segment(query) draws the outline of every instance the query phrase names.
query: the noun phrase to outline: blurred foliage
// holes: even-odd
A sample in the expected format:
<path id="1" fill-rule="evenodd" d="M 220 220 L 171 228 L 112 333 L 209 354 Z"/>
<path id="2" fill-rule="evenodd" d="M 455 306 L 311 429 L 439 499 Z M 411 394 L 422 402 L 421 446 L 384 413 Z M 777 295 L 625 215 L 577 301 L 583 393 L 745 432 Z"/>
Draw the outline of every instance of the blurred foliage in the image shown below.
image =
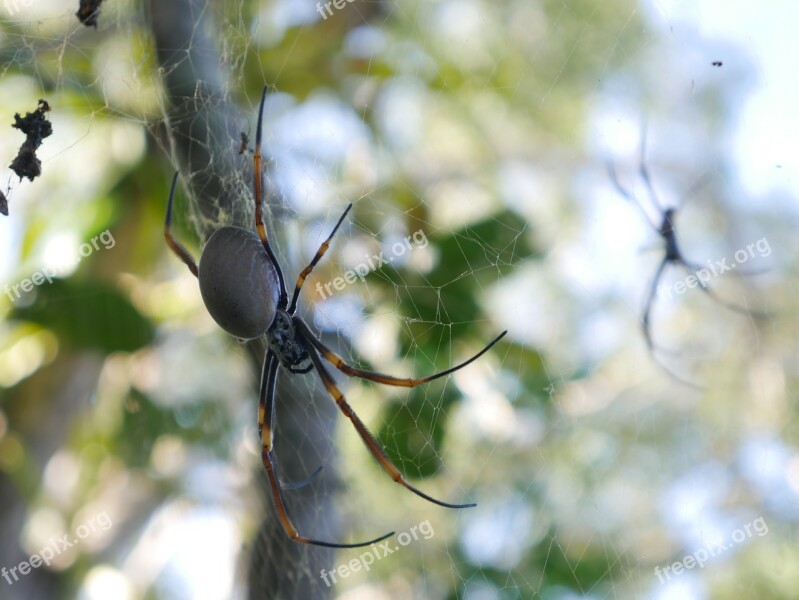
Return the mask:
<path id="1" fill-rule="evenodd" d="M 384 412 L 383 419 L 385 423 L 377 435 L 378 440 L 394 463 L 402 466 L 403 472 L 410 477 L 430 477 L 437 474 L 441 468 L 442 445 L 448 408 L 457 400 L 457 392 L 448 387 L 444 394 L 433 403 L 423 393 L 415 393 L 406 401 L 401 404 L 395 404 Z"/>
<path id="2" fill-rule="evenodd" d="M 167 436 L 179 436 L 187 443 L 196 444 L 218 456 L 224 457 L 228 450 L 228 444 L 226 438 L 217 436 L 220 430 L 225 431 L 231 427 L 231 422 L 225 422 L 226 416 L 213 401 L 199 399 L 191 405 L 172 407 L 161 407 L 137 390 L 132 390 L 126 402 L 117 451 L 126 464 L 134 468 L 145 468 L 149 466 L 153 449 L 159 440 L 167 439 Z"/>
<path id="3" fill-rule="evenodd" d="M 57 278 L 38 289 L 36 300 L 27 306 L 15 308 L 9 317 L 36 323 L 51 330 L 67 345 L 81 350 L 94 350 L 107 354 L 117 351 L 131 352 L 139 349 L 154 341 L 154 327 L 150 320 L 141 314 L 122 293 L 106 284 L 89 281 L 84 282 L 74 279 L 62 280 Z"/>

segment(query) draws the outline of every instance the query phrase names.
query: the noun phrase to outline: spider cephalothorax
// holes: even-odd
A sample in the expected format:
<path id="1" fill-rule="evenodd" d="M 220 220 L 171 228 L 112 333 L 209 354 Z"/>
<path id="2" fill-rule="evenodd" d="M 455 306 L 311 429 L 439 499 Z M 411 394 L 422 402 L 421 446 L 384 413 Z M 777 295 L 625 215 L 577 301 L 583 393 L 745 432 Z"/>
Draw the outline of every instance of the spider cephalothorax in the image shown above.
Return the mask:
<path id="1" fill-rule="evenodd" d="M 268 341 L 270 348 L 275 354 L 281 364 L 292 372 L 305 372 L 299 368 L 309 360 L 309 354 L 298 338 L 290 315 L 285 310 L 278 310 L 271 326 L 267 332 Z"/>
<path id="2" fill-rule="evenodd" d="M 296 313 L 300 291 L 306 278 L 328 249 L 330 243 L 352 206 L 346 208 L 328 238 L 321 244 L 312 260 L 298 276 L 290 303 L 282 270 L 269 243 L 262 215 L 261 170 L 261 145 L 262 119 L 267 91 L 266 86 L 262 95 L 254 148 L 255 198 L 255 232 L 238 227 L 226 226 L 213 233 L 203 248 L 199 270 L 191 254 L 171 236 L 172 205 L 178 174 L 174 175 L 168 203 L 165 225 L 166 243 L 199 279 L 201 294 L 210 314 L 225 331 L 245 340 L 266 336 L 269 345 L 264 360 L 259 397 L 258 428 L 262 444 L 262 461 L 267 472 L 279 519 L 288 536 L 299 542 L 331 547 L 354 547 L 365 546 L 389 537 L 393 532 L 365 542 L 342 544 L 317 540 L 300 535 L 289 517 L 282 493 L 287 487 L 279 478 L 273 452 L 273 433 L 274 403 L 278 370 L 281 365 L 291 373 L 307 373 L 315 368 L 326 389 L 341 411 L 351 422 L 369 451 L 393 480 L 419 496 L 438 505 L 453 508 L 471 507 L 475 504 L 452 504 L 433 498 L 409 483 L 388 457 L 380 445 L 349 405 L 323 362 L 323 358 L 345 374 L 392 386 L 411 387 L 448 375 L 474 361 L 500 340 L 507 332 L 503 332 L 479 352 L 456 366 L 423 378 L 398 378 L 350 366 L 319 340 Z"/>

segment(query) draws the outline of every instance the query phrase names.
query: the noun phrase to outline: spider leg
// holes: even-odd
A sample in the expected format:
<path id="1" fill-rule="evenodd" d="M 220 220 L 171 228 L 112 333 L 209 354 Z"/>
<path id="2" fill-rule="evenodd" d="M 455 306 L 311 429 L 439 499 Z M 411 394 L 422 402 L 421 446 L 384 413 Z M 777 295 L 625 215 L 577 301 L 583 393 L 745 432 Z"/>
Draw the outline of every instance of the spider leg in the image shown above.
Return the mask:
<path id="1" fill-rule="evenodd" d="M 258 430 L 259 436 L 262 435 L 265 415 L 270 415 L 270 423 L 273 416 L 274 407 L 273 404 L 274 396 L 268 393 L 270 383 L 279 364 L 277 357 L 272 350 L 268 350 L 267 354 L 265 358 L 259 396 L 258 423 Z M 299 482 L 289 483 L 283 482 L 281 486 L 283 490 L 294 489 L 298 489 L 310 483 L 323 469 L 323 465 L 320 465 L 309 477 Z"/>
<path id="2" fill-rule="evenodd" d="M 664 212 L 663 206 L 660 202 L 654 187 L 650 173 L 643 156 L 644 149 L 643 145 L 645 142 L 645 135 L 642 142 L 642 149 L 641 164 L 639 168 L 639 171 L 644 182 L 652 203 L 661 214 Z"/>
<path id="3" fill-rule="evenodd" d="M 259 436 L 262 436 L 263 429 L 265 421 L 265 416 L 268 412 L 271 421 L 274 407 L 273 404 L 274 395 L 269 393 L 269 388 L 275 375 L 277 368 L 277 357 L 271 349 L 268 348 L 264 361 L 259 393 L 258 424 L 258 430 Z"/>
<path id="4" fill-rule="evenodd" d="M 348 364 L 313 335 L 305 323 L 300 320 L 296 320 L 295 326 L 302 330 L 304 336 L 325 359 L 345 374 L 387 385 L 399 387 L 406 387 L 410 388 L 448 375 L 468 365 L 476 360 L 490 349 L 508 333 L 506 329 L 479 352 L 463 362 L 446 370 L 421 378 L 399 378 L 355 367 Z"/>
<path id="5" fill-rule="evenodd" d="M 296 311 L 297 303 L 300 292 L 306 278 L 312 271 L 315 266 L 328 250 L 331 241 L 348 213 L 352 207 L 351 202 L 344 211 L 327 239 L 321 244 L 312 260 L 299 275 L 295 287 L 291 302 L 287 312 L 292 316 Z"/>
<path id="6" fill-rule="evenodd" d="M 334 543 L 316 540 L 300 535 L 288 515 L 283 496 L 283 490 L 272 454 L 273 440 L 272 424 L 273 416 L 274 399 L 279 361 L 275 360 L 271 350 L 265 359 L 264 373 L 260 390 L 267 392 L 264 404 L 266 408 L 262 425 L 260 426 L 262 443 L 262 461 L 269 477 L 269 481 L 279 519 L 284 530 L 291 539 L 301 543 L 336 548 L 350 548 L 366 546 L 384 539 L 394 534 L 393 531 L 387 534 L 365 542 L 346 544 Z"/>
<path id="7" fill-rule="evenodd" d="M 184 246 L 174 239 L 171 233 L 172 210 L 174 194 L 178 178 L 178 172 L 176 172 L 172 181 L 165 220 L 165 224 L 164 233 L 166 242 L 172 251 L 184 262 L 195 277 L 199 276 L 196 263 L 190 253 L 186 250 Z"/>
<path id="8" fill-rule="evenodd" d="M 648 129 L 646 121 L 642 125 L 642 132 L 640 142 L 640 151 L 639 149 L 640 160 L 639 173 L 646 187 L 652 204 L 662 216 L 666 211 L 665 207 L 660 201 L 658 196 L 655 190 L 651 175 L 646 160 L 646 152 Z"/>
<path id="9" fill-rule="evenodd" d="M 283 490 L 295 490 L 304 487 L 310 483 L 320 474 L 323 469 L 324 465 L 320 465 L 310 476 L 305 479 L 298 482 L 287 483 L 283 482 L 281 486 Z"/>
<path id="10" fill-rule="evenodd" d="M 710 298 L 720 305 L 734 312 L 751 317 L 764 319 L 769 317 L 768 313 L 761 311 L 752 310 L 740 305 L 726 301 L 721 298 L 709 287 L 708 283 L 697 277 L 700 289 Z M 698 265 L 694 265 L 682 259 L 678 262 L 683 268 L 694 276 L 702 267 Z"/>
<path id="11" fill-rule="evenodd" d="M 314 346 L 312 346 L 304 333 L 300 333 L 301 337 L 309 344 L 308 350 L 310 357 L 328 392 L 335 401 L 342 413 L 350 419 L 364 443 L 383 469 L 387 472 L 392 479 L 415 494 L 437 505 L 450 508 L 460 508 L 475 507 L 476 503 L 460 504 L 454 504 L 441 501 L 428 495 L 409 483 L 388 457 L 383 449 L 377 441 L 347 402 L 343 394 L 336 385 L 331 375 L 327 370 Z"/>
<path id="12" fill-rule="evenodd" d="M 656 355 L 653 351 L 650 351 L 650 355 L 653 362 L 667 375 L 679 383 L 688 387 L 698 390 L 703 390 L 703 387 L 684 378 L 678 375 L 671 369 L 664 364 Z"/>
<path id="13" fill-rule="evenodd" d="M 664 257 L 661 261 L 652 280 L 645 304 L 642 320 L 642 327 L 648 350 L 651 360 L 665 373 L 671 378 L 682 384 L 695 389 L 703 389 L 702 387 L 681 377 L 668 367 L 660 360 L 655 351 L 657 347 L 655 345 L 651 335 L 651 322 L 650 317 L 659 282 L 662 277 L 666 266 L 671 262 L 668 257 Z"/>
<path id="14" fill-rule="evenodd" d="M 665 256 L 659 264 L 651 283 L 650 288 L 644 306 L 644 310 L 642 316 L 642 327 L 646 343 L 650 353 L 653 353 L 655 346 L 651 334 L 651 324 L 650 320 L 651 312 L 656 294 L 658 285 L 666 267 L 670 261 Z"/>
<path id="15" fill-rule="evenodd" d="M 254 173 L 255 207 L 255 222 L 258 233 L 267 254 L 277 273 L 280 287 L 279 307 L 284 308 L 287 302 L 287 293 L 283 273 L 275 255 L 269 243 L 262 213 L 262 164 L 261 147 L 263 115 L 268 86 L 264 85 L 259 111 L 256 134 L 255 147 L 253 155 Z"/>
<path id="16" fill-rule="evenodd" d="M 653 221 L 642 204 L 638 200 L 635 195 L 622 185 L 619 179 L 614 166 L 612 163 L 608 163 L 607 168 L 611 181 L 619 194 L 624 198 L 637 206 L 649 224 L 655 231 L 659 230 L 658 224 Z"/>
<path id="17" fill-rule="evenodd" d="M 761 269 L 736 269 L 733 274 L 741 278 L 746 277 L 753 277 L 763 275 L 770 272 L 772 270 L 768 268 Z"/>

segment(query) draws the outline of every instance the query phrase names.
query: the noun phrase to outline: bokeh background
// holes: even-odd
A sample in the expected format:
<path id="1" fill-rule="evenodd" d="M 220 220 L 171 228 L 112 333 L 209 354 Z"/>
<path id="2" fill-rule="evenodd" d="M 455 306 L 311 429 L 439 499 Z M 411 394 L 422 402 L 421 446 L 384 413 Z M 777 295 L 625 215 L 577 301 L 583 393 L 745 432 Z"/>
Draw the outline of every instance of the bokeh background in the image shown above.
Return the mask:
<path id="1" fill-rule="evenodd" d="M 9 124 L 46 98 L 54 132 L 41 146 L 42 177 L 20 182 L 8 168 L 0 181 L 11 215 L 0 218 L 0 288 L 49 269 L 59 275 L 19 297 L 0 293 L 0 566 L 8 570 L 47 547 L 58 548 L 49 564 L 0 582 L 0 598 L 206 599 L 295 597 L 504 599 L 509 598 L 795 598 L 798 585 L 799 453 L 797 449 L 797 163 L 796 5 L 784 0 L 763 8 L 746 1 L 620 0 L 356 0 L 326 7 L 310 0 L 105 2 L 96 29 L 82 26 L 68 2 L 17 0 L 0 5 L 0 163 L 9 165 L 24 137 Z M 306 536 L 351 542 L 424 525 L 434 532 L 327 586 L 319 576 L 361 555 L 363 550 L 316 551 L 285 540 L 266 492 L 255 419 L 262 346 L 235 341 L 216 326 L 203 307 L 196 280 L 163 243 L 163 219 L 172 173 L 179 170 L 175 232 L 197 257 L 208 233 L 223 224 L 252 222 L 252 146 L 263 84 L 271 86 L 263 115 L 269 227 L 291 282 L 351 200 L 356 205 L 303 294 L 305 319 L 348 360 L 388 373 L 419 376 L 463 360 L 505 328 L 510 333 L 483 358 L 449 378 L 410 391 L 339 378 L 349 400 L 411 481 L 434 496 L 479 506 L 462 511 L 437 508 L 397 486 L 382 472 L 310 373 L 281 383 L 276 452 L 288 480 L 301 480 L 322 464 L 322 475 L 286 497 Z M 658 221 L 639 171 L 644 160 L 661 203 L 679 208 L 676 222 L 683 252 L 698 265 L 714 263 L 760 241 L 743 266 L 710 281 L 718 296 L 754 311 L 746 315 L 727 310 L 696 288 L 657 299 L 651 318 L 657 356 L 647 352 L 641 326 L 642 308 L 663 247 L 641 210 L 615 190 L 608 167 Z M 417 231 L 426 240 L 326 299 L 316 289 Z M 208 123 L 204 113 L 224 115 L 227 130 Z M 662 282 L 672 287 L 686 275 L 669 271 Z M 702 567 L 689 560 L 716 549 Z"/>

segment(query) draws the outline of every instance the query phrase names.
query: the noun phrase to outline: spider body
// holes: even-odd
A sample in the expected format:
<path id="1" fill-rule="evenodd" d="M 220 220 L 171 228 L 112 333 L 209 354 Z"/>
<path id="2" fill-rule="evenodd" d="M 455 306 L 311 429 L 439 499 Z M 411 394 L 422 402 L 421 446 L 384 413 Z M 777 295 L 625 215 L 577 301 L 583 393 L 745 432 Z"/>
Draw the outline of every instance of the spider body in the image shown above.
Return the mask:
<path id="1" fill-rule="evenodd" d="M 273 323 L 267 333 L 268 342 L 279 362 L 291 372 L 299 372 L 299 367 L 309 360 L 309 354 L 298 337 L 291 315 L 285 310 L 278 310 Z"/>
<path id="2" fill-rule="evenodd" d="M 673 221 L 676 211 L 674 208 L 668 208 L 664 210 L 661 225 L 657 231 L 664 241 L 664 260 L 668 262 L 679 263 L 682 258 L 682 254 L 679 248 Z"/>
<path id="3" fill-rule="evenodd" d="M 234 336 L 247 340 L 265 335 L 274 322 L 279 298 L 279 284 L 275 269 L 265 252 L 258 236 L 254 232 L 239 227 L 227 226 L 219 229 L 212 234 L 203 248 L 199 265 L 199 285 L 204 304 L 212 317 L 224 330 Z"/>
<path id="4" fill-rule="evenodd" d="M 408 482 L 347 402 L 322 359 L 331 364 L 344 374 L 391 386 L 412 387 L 446 376 L 466 366 L 481 356 L 507 334 L 505 330 L 480 351 L 458 365 L 422 378 L 398 378 L 349 365 L 319 340 L 296 312 L 301 289 L 307 277 L 329 248 L 330 243 L 352 206 L 347 207 L 328 237 L 319 247 L 311 262 L 299 273 L 290 301 L 282 270 L 270 245 L 262 216 L 261 147 L 262 121 L 267 91 L 265 86 L 261 100 L 253 157 L 255 178 L 255 232 L 238 227 L 226 226 L 213 233 L 203 248 L 199 270 L 191 254 L 171 235 L 172 206 L 178 174 L 174 175 L 167 208 L 164 233 L 167 244 L 198 279 L 202 297 L 212 317 L 228 333 L 246 340 L 266 336 L 267 350 L 264 360 L 259 394 L 258 427 L 262 448 L 261 455 L 281 525 L 290 538 L 301 543 L 342 548 L 366 546 L 389 537 L 393 532 L 365 542 L 343 544 L 317 540 L 301 535 L 290 518 L 283 495 L 285 490 L 304 485 L 318 473 L 319 469 L 304 482 L 297 485 L 287 485 L 280 480 L 274 454 L 273 426 L 277 378 L 281 367 L 293 375 L 315 370 L 328 393 L 351 423 L 369 451 L 392 480 L 431 503 L 450 508 L 467 508 L 476 504 L 452 504 L 433 498 Z"/>
<path id="5" fill-rule="evenodd" d="M 607 165 L 614 188 L 627 200 L 637 205 L 651 227 L 658 233 L 663 243 L 663 254 L 651 282 L 647 295 L 641 320 L 643 332 L 649 353 L 658 365 L 670 376 L 681 383 L 694 387 L 700 387 L 679 377 L 656 358 L 654 352 L 656 347 L 651 332 L 651 314 L 659 283 L 668 266 L 681 269 L 696 279 L 700 290 L 719 305 L 729 310 L 751 317 L 763 317 L 764 313 L 750 310 L 742 306 L 723 300 L 710 288 L 708 282 L 698 276 L 703 267 L 687 259 L 679 247 L 674 221 L 678 208 L 663 205 L 658 198 L 648 169 L 644 161 L 645 135 L 641 143 L 641 160 L 639 172 L 647 190 L 651 204 L 660 214 L 660 225 L 656 220 L 652 219 L 644 206 L 631 191 L 622 185 L 612 164 Z"/>

